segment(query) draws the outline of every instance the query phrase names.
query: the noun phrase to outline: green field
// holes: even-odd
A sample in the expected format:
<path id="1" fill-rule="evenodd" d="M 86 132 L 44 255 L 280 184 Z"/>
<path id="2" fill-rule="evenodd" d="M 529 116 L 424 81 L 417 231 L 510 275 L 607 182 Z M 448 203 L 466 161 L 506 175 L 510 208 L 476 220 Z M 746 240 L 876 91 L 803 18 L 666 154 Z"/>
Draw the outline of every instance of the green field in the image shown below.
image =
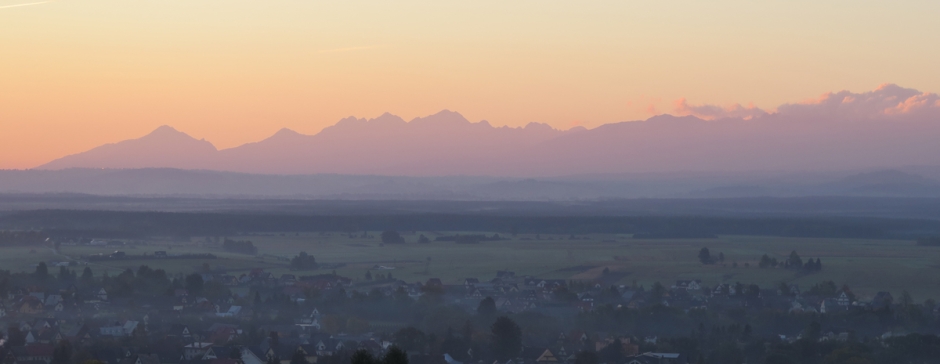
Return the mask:
<path id="1" fill-rule="evenodd" d="M 208 260 L 176 259 L 150 260 L 126 260 L 89 263 L 97 274 L 107 271 L 112 274 L 144 264 L 165 269 L 172 274 L 191 273 L 207 263 L 214 269 L 223 268 L 236 275 L 254 268 L 263 268 L 278 275 L 289 272 L 287 262 L 276 257 L 290 257 L 303 250 L 315 256 L 320 264 L 345 264 L 335 269 L 338 274 L 362 281 L 366 271 L 377 265 L 395 267 L 394 271 L 372 270 L 372 274 L 390 272 L 397 278 L 409 281 L 423 281 L 432 277 L 440 278 L 447 284 L 460 284 L 464 278 L 475 277 L 485 280 L 492 278 L 497 270 L 512 270 L 518 275 L 581 280 L 598 278 L 605 267 L 619 277 L 618 284 L 639 283 L 647 286 L 657 281 L 669 286 L 677 279 L 701 279 L 707 287 L 720 283 L 757 283 L 768 289 L 781 282 L 796 283 L 804 290 L 823 280 L 832 280 L 839 284 L 848 284 L 857 295 L 864 298 L 884 289 L 897 295 L 907 289 L 918 301 L 929 298 L 940 298 L 940 248 L 921 247 L 910 241 L 724 236 L 715 239 L 639 240 L 626 235 L 586 235 L 571 241 L 570 236 L 520 235 L 508 240 L 461 246 L 452 242 L 415 243 L 416 235 L 404 235 L 409 244 L 381 246 L 378 232 L 370 232 L 371 238 L 350 238 L 340 234 L 283 234 L 243 236 L 236 239 L 253 241 L 263 258 L 224 252 L 218 247 L 206 246 L 203 238 L 194 238 L 192 242 L 144 241 L 120 249 L 128 254 L 137 255 L 162 250 L 173 254 L 213 252 L 219 259 Z M 15 247 L 0 249 L 0 264 L 3 269 L 29 271 L 40 260 L 64 260 L 49 248 L 32 248 Z M 823 272 L 802 276 L 783 269 L 760 269 L 755 266 L 761 255 L 767 254 L 782 261 L 794 249 L 804 258 L 822 258 Z M 70 257 L 112 252 L 115 247 L 61 246 L 60 253 Z M 714 256 L 721 252 L 726 256 L 725 265 L 703 265 L 697 261 L 697 251 L 707 246 Z M 454 234 L 422 232 L 433 240 L 436 236 Z M 332 268 L 315 272 L 331 272 Z M 738 268 L 731 267 L 736 260 Z"/>

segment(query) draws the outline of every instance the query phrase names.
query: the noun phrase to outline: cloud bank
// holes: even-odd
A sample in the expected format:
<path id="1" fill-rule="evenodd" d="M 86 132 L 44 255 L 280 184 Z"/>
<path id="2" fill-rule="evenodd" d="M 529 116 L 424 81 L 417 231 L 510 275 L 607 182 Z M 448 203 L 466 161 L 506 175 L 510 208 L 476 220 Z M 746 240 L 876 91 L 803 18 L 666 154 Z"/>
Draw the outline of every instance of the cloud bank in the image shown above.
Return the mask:
<path id="1" fill-rule="evenodd" d="M 846 90 L 826 93 L 818 97 L 801 102 L 784 104 L 771 111 L 763 110 L 752 105 L 744 106 L 737 104 L 725 107 L 708 104 L 691 105 L 683 98 L 675 101 L 674 111 L 678 115 L 689 115 L 708 120 L 731 118 L 749 120 L 773 115 L 796 121 L 857 121 L 887 119 L 903 117 L 914 117 L 918 119 L 940 118 L 940 95 L 901 87 L 894 84 L 884 84 L 869 92 L 855 93 Z"/>

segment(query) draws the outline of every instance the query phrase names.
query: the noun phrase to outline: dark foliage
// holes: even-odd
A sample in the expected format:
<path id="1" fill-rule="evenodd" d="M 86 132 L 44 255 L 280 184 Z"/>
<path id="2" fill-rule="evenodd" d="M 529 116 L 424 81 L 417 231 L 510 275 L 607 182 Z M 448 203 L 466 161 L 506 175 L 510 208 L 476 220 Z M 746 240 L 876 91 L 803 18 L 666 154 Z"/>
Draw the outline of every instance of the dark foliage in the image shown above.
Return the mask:
<path id="1" fill-rule="evenodd" d="M 501 316 L 496 319 L 491 328 L 492 338 L 492 353 L 495 358 L 501 361 L 505 361 L 516 357 L 519 353 L 522 347 L 522 330 L 513 320 L 505 316 Z"/>
<path id="2" fill-rule="evenodd" d="M 381 363 L 377 363 L 373 355 L 367 350 L 363 349 L 359 349 L 351 355 L 350 364 L 379 364 Z"/>
<path id="3" fill-rule="evenodd" d="M 481 300 L 477 308 L 477 313 L 484 315 L 492 315 L 496 313 L 497 309 L 495 301 L 492 297 L 488 296 Z"/>
<path id="4" fill-rule="evenodd" d="M 290 264 L 290 268 L 294 270 L 315 270 L 319 267 L 314 256 L 308 255 L 305 251 L 301 251 L 298 255 L 291 259 Z"/>
<path id="5" fill-rule="evenodd" d="M 404 244 L 405 242 L 404 238 L 396 231 L 386 230 L 388 231 L 383 231 L 381 235 L 381 239 L 384 244 Z"/>
<path id="6" fill-rule="evenodd" d="M 238 253 L 245 254 L 253 255 L 257 254 L 257 247 L 255 247 L 251 241 L 239 241 L 235 240 L 225 239 L 223 243 L 223 248 L 225 251 Z"/>
<path id="7" fill-rule="evenodd" d="M 382 360 L 382 364 L 408 364 L 409 361 L 407 353 L 395 345 L 388 348 L 388 349 Z"/>

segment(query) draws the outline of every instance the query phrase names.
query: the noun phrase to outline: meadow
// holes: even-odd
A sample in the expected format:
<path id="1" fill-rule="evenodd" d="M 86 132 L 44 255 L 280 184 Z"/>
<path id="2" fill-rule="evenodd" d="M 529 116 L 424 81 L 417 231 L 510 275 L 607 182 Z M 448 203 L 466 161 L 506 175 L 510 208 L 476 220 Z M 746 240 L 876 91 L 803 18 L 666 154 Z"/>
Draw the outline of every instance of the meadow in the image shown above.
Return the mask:
<path id="1" fill-rule="evenodd" d="M 167 270 L 171 274 L 188 274 L 208 267 L 238 275 L 253 268 L 262 268 L 277 275 L 288 273 L 298 274 L 337 273 L 363 283 L 368 270 L 373 275 L 390 273 L 396 278 L 411 282 L 440 277 L 445 284 L 462 284 L 464 278 L 473 277 L 489 281 L 499 269 L 543 278 L 591 281 L 604 278 L 605 284 L 642 285 L 649 287 L 654 281 L 669 286 L 679 279 L 701 279 L 706 287 L 722 283 L 756 283 L 767 289 L 782 282 L 798 284 L 803 291 L 824 280 L 847 285 L 860 297 L 872 296 L 879 291 L 890 291 L 897 297 L 906 289 L 917 301 L 940 297 L 940 248 L 918 246 L 911 240 L 792 238 L 760 236 L 721 236 L 711 239 L 633 239 L 629 234 L 617 235 L 592 234 L 579 236 L 522 234 L 499 241 L 465 244 L 432 241 L 439 235 L 452 235 L 456 232 L 421 232 L 404 234 L 407 244 L 381 244 L 378 232 L 369 232 L 364 238 L 361 232 L 352 237 L 339 233 L 296 234 L 292 233 L 238 236 L 232 239 L 252 241 L 259 250 L 257 256 L 226 252 L 202 238 L 194 238 L 189 242 L 154 240 L 139 241 L 124 247 L 62 245 L 58 254 L 50 247 L 7 247 L 0 249 L 0 268 L 15 271 L 32 271 L 38 261 L 58 261 L 120 250 L 132 255 L 152 254 L 156 251 L 165 251 L 172 255 L 191 253 L 213 253 L 218 259 L 131 259 L 80 263 L 90 265 L 96 274 L 116 274 L 125 269 L 146 265 Z M 824 267 L 820 273 L 802 274 L 780 268 L 757 268 L 757 262 L 764 253 L 782 262 L 795 249 L 803 259 L 820 258 Z M 315 271 L 290 271 L 287 259 L 301 251 L 314 255 L 323 268 Z M 724 254 L 724 263 L 703 266 L 696 256 L 701 247 L 708 247 L 713 255 Z M 432 240 L 429 244 L 416 244 L 418 234 L 424 234 Z"/>

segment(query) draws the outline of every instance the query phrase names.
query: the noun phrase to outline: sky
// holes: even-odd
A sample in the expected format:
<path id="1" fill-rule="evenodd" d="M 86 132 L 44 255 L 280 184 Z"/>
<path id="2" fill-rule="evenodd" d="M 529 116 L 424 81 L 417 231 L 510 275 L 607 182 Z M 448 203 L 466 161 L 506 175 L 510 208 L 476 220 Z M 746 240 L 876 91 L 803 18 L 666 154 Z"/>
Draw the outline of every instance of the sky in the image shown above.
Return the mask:
<path id="1" fill-rule="evenodd" d="M 940 92 L 940 21 L 940 2 L 934 1 L 550 1 L 411 1 L 81 0 L 0 0 L 0 168 L 29 168 L 109 142 L 139 137 L 165 123 L 223 149 L 259 140 L 285 127 L 311 135 L 347 116 L 375 117 L 387 111 L 408 119 L 447 109 L 457 111 L 473 121 L 487 120 L 494 125 L 520 126 L 542 121 L 562 130 L 578 125 L 588 127 L 691 109 L 689 105 L 745 105 L 764 110 L 842 90 L 865 92 L 887 82 L 927 92 Z"/>

